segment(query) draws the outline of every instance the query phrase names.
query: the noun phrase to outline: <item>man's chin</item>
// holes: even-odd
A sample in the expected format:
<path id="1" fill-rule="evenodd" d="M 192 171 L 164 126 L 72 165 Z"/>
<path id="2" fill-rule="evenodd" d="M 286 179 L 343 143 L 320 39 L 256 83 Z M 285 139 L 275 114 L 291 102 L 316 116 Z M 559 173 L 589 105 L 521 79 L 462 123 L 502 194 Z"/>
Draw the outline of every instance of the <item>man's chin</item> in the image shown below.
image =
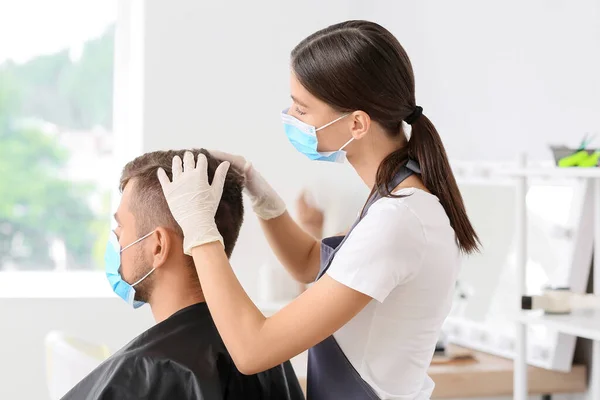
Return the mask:
<path id="1" fill-rule="evenodd" d="M 134 300 L 137 301 L 139 301 L 145 303 L 149 303 L 147 296 L 142 295 L 138 295 L 137 292 L 135 296 L 134 295 Z"/>
<path id="2" fill-rule="evenodd" d="M 150 295 L 152 291 L 153 287 L 151 276 L 148 277 L 148 278 L 135 287 L 134 300 L 139 301 L 146 303 L 150 303 Z"/>

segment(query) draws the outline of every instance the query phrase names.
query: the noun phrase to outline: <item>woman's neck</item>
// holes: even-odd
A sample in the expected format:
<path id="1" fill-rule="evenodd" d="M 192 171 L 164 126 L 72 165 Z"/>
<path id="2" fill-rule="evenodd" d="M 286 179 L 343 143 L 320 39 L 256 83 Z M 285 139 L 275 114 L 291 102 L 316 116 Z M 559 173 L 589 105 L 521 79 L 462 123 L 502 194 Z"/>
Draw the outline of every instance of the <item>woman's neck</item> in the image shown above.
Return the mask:
<path id="1" fill-rule="evenodd" d="M 365 137 L 361 140 L 353 142 L 354 146 L 347 155 L 348 161 L 366 185 L 372 190 L 375 183 L 378 169 L 381 163 L 388 155 L 397 150 L 403 145 L 404 141 L 402 137 L 396 138 L 391 138 L 381 129 L 374 129 Z"/>

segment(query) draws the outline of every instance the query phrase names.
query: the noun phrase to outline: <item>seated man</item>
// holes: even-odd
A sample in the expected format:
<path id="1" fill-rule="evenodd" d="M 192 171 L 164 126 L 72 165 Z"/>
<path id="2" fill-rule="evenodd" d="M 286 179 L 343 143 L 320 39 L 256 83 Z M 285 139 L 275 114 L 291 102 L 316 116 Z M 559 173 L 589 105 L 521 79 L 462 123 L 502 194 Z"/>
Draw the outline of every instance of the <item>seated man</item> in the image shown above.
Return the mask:
<path id="1" fill-rule="evenodd" d="M 73 400 L 94 399 L 208 399 L 257 399 L 292 400 L 304 398 L 299 383 L 289 362 L 259 374 L 246 376 L 237 370 L 221 339 L 205 302 L 192 258 L 183 253 L 183 234 L 170 212 L 157 177 L 157 171 L 161 166 L 170 176 L 172 159 L 176 154 L 183 158 L 184 151 L 160 151 L 142 155 L 126 165 L 121 176 L 120 188 L 122 192 L 121 202 L 115 217 L 118 225 L 106 252 L 106 272 L 112 287 L 117 294 L 135 308 L 148 302 L 157 324 L 139 336 L 99 366 L 70 391 L 63 399 Z M 243 218 L 242 188 L 244 179 L 231 167 L 227 175 L 222 198 L 216 216 L 217 226 L 223 238 L 227 256 L 231 255 L 239 233 Z M 207 156 L 209 179 L 213 177 L 220 162 L 203 150 L 192 150 L 196 156 L 200 151 Z"/>

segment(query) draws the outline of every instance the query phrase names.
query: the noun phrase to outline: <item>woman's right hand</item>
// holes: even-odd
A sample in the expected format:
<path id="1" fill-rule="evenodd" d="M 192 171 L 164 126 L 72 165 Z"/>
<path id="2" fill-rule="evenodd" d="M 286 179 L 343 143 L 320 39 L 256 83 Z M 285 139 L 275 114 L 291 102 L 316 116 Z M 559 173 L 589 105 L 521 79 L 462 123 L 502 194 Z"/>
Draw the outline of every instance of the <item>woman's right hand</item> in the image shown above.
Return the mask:
<path id="1" fill-rule="evenodd" d="M 286 210 L 286 206 L 283 200 L 252 165 L 251 162 L 247 161 L 244 157 L 210 149 L 209 153 L 216 158 L 225 161 L 229 161 L 231 165 L 241 173 L 242 173 L 245 179 L 245 184 L 244 191 L 250 198 L 254 212 L 263 220 L 269 220 L 281 216 Z"/>
<path id="2" fill-rule="evenodd" d="M 314 281 L 319 271 L 320 259 L 320 242 L 302 229 L 291 217 L 286 211 L 286 206 L 282 199 L 244 157 L 230 154 L 219 151 L 209 151 L 214 157 L 223 161 L 227 161 L 237 170 L 244 175 L 245 181 L 244 191 L 250 198 L 254 212 L 258 215 L 265 236 L 272 250 L 279 260 L 296 280 L 307 283 Z"/>

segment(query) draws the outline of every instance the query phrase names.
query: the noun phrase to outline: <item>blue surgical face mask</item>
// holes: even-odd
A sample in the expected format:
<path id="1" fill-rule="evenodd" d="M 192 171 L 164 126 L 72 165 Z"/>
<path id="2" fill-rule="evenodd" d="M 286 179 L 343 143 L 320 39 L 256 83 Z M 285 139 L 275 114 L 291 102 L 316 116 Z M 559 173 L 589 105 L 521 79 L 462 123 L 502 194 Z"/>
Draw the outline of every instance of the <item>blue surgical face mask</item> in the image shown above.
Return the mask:
<path id="1" fill-rule="evenodd" d="M 307 124 L 288 114 L 288 109 L 283 111 L 281 116 L 287 138 L 297 150 L 312 160 L 335 162 L 344 162 L 346 153 L 343 149 L 355 138 L 352 138 L 336 151 L 328 152 L 318 152 L 318 144 L 316 132 L 323 129 L 344 118 L 350 114 L 346 114 L 318 128 Z"/>
<path id="2" fill-rule="evenodd" d="M 105 271 L 109 282 L 114 292 L 134 308 L 138 308 L 145 304 L 143 301 L 135 300 L 135 291 L 134 287 L 140 283 L 150 275 L 155 269 L 155 267 L 140 279 L 131 285 L 125 281 L 123 279 L 120 273 L 121 261 L 121 253 L 128 248 L 140 242 L 151 235 L 154 231 L 151 232 L 123 248 L 121 249 L 118 239 L 115 233 L 111 230 L 105 254 Z"/>

